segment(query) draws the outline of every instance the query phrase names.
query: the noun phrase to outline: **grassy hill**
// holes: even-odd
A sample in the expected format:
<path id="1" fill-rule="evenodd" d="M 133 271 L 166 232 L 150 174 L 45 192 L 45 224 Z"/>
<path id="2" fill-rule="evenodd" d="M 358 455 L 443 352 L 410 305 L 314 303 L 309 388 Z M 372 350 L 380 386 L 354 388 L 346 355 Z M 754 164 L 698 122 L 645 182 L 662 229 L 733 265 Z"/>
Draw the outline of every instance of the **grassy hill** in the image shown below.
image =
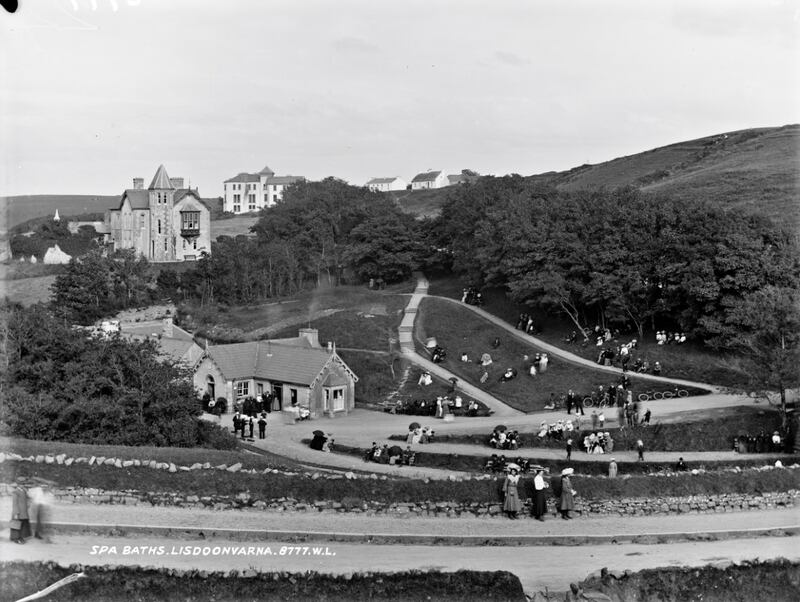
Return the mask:
<path id="1" fill-rule="evenodd" d="M 55 195 L 28 195 L 0 197 L 0 231 L 7 231 L 20 224 L 36 218 L 52 216 L 57 208 L 61 217 L 75 216 L 98 213 L 103 214 L 107 209 L 119 203 L 119 195 Z"/>
<path id="2" fill-rule="evenodd" d="M 533 180 L 550 183 L 560 190 L 571 191 L 604 187 L 613 188 L 625 185 L 634 185 L 645 191 L 659 192 L 682 197 L 702 197 L 727 207 L 755 209 L 795 229 L 800 227 L 800 172 L 800 124 L 778 127 L 750 129 L 724 133 L 678 143 L 593 165 L 583 165 L 564 172 L 551 172 L 529 176 Z M 452 187 L 442 189 L 391 193 L 403 210 L 421 216 L 436 215 Z"/>

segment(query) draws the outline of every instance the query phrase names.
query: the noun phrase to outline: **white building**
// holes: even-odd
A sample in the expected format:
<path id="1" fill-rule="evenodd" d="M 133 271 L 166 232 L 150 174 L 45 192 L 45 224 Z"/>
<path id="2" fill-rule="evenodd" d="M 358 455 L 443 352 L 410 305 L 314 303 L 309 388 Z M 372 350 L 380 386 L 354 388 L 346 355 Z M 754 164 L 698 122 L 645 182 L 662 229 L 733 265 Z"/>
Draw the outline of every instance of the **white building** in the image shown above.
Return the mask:
<path id="1" fill-rule="evenodd" d="M 414 190 L 440 188 L 449 185 L 448 177 L 441 171 L 429 171 L 416 175 L 412 181 L 412 189 Z"/>
<path id="2" fill-rule="evenodd" d="M 408 187 L 406 181 L 399 177 L 388 177 L 384 178 L 374 178 L 368 181 L 366 185 L 371 191 L 380 192 L 384 192 L 400 190 L 404 190 Z"/>
<path id="3" fill-rule="evenodd" d="M 242 172 L 224 182 L 224 194 L 223 211 L 237 214 L 254 212 L 273 205 L 282 198 L 285 187 L 306 179 L 302 176 L 275 176 L 273 171 L 268 166 L 256 173 L 250 173 Z"/>

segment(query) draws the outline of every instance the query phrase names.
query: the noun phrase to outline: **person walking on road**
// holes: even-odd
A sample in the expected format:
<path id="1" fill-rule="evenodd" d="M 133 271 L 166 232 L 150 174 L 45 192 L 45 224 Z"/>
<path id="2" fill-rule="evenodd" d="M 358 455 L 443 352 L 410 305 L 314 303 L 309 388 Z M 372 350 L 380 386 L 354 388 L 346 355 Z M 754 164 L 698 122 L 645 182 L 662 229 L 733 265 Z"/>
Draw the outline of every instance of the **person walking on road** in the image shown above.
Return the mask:
<path id="1" fill-rule="evenodd" d="M 643 461 L 644 459 L 644 445 L 643 440 L 639 439 L 636 444 L 636 448 L 638 453 L 638 461 Z"/>
<path id="2" fill-rule="evenodd" d="M 618 472 L 618 466 L 615 460 L 616 459 L 612 457 L 609 464 L 608 470 L 608 474 L 609 478 L 614 478 L 617 476 Z"/>
<path id="3" fill-rule="evenodd" d="M 24 544 L 26 538 L 30 537 L 31 533 L 28 503 L 28 493 L 24 486 L 24 479 L 18 476 L 16 487 L 12 495 L 12 518 L 10 524 L 10 541 L 20 544 Z"/>
<path id="4" fill-rule="evenodd" d="M 573 442 L 571 438 L 566 440 L 566 457 L 567 461 L 571 461 L 572 446 Z"/>

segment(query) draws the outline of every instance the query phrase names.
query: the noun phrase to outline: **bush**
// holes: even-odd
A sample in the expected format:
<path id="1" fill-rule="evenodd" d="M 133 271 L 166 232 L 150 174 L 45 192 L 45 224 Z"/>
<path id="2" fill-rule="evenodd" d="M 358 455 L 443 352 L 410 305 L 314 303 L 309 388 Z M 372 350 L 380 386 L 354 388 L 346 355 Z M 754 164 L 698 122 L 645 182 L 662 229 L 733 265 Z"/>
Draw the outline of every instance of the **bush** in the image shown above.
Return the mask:
<path id="1" fill-rule="evenodd" d="M 212 423 L 205 420 L 197 420 L 197 445 L 206 448 L 210 448 L 220 450 L 234 450 L 238 448 L 238 440 L 231 434 L 229 430 L 217 424 Z"/>

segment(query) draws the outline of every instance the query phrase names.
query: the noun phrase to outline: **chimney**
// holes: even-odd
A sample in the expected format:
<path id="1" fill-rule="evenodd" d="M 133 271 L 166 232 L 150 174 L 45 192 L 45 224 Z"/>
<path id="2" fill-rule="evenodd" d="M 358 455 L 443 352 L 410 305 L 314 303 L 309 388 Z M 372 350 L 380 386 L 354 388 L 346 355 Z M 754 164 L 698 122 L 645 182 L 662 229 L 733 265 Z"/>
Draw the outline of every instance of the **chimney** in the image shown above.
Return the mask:
<path id="1" fill-rule="evenodd" d="M 172 177 L 171 176 L 170 181 L 171 186 L 175 189 L 183 189 L 184 187 L 184 178 L 182 177 Z"/>
<path id="2" fill-rule="evenodd" d="M 299 337 L 304 338 L 310 343 L 312 347 L 319 348 L 320 344 L 318 338 L 318 330 L 310 328 L 303 328 L 299 330 Z"/>
<path id="3" fill-rule="evenodd" d="M 173 322 L 172 318 L 164 318 L 163 321 L 163 327 L 162 331 L 164 337 L 169 338 L 173 338 Z"/>
<path id="4" fill-rule="evenodd" d="M 133 189 L 137 190 L 141 190 L 143 189 L 144 179 L 139 177 L 135 177 L 137 178 L 133 178 Z"/>

